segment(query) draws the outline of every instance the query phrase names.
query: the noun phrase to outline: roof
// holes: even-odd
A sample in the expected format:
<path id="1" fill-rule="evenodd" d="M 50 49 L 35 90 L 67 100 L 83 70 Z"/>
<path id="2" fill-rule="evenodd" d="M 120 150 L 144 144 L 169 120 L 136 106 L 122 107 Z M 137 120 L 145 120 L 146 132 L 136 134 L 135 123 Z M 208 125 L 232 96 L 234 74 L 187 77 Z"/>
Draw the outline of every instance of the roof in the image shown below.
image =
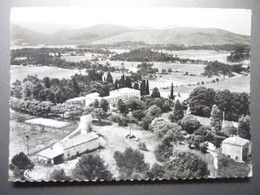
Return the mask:
<path id="1" fill-rule="evenodd" d="M 99 94 L 95 92 L 96 93 L 92 93 L 85 96 L 88 99 L 103 99 L 101 98 L 108 99 L 114 97 L 118 97 L 124 95 L 130 94 L 135 92 L 139 94 L 139 90 L 137 90 L 125 87 L 126 88 L 121 88 L 116 90 L 110 91 L 110 95 L 108 96 L 103 97 L 99 97 Z"/>
<path id="2" fill-rule="evenodd" d="M 99 136 L 94 132 L 89 132 L 91 133 L 84 134 L 80 134 L 74 137 L 61 142 L 61 144 L 64 149 L 71 148 L 71 147 L 85 143 L 99 138 Z"/>
<path id="3" fill-rule="evenodd" d="M 38 153 L 38 155 L 52 159 L 58 156 L 63 154 L 64 152 L 62 145 L 59 143 L 54 144 L 53 146 L 46 149 Z"/>
<path id="4" fill-rule="evenodd" d="M 242 138 L 238 136 L 233 136 L 235 137 L 230 137 L 224 140 L 223 141 L 222 143 L 230 144 L 234 145 L 241 146 L 245 145 L 249 143 L 249 140 L 245 139 Z"/>

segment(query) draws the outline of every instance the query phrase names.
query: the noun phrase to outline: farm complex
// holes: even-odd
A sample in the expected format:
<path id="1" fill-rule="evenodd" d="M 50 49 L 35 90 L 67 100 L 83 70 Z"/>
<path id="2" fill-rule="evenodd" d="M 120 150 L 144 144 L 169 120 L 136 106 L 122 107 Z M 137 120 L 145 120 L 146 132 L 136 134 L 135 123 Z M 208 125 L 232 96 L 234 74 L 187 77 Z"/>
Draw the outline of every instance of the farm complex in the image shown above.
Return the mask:
<path id="1" fill-rule="evenodd" d="M 252 176 L 250 108 L 250 36 L 215 28 L 179 27 L 174 28 L 170 27 L 157 29 L 141 27 L 135 28 L 109 24 L 99 24 L 83 29 L 60 31 L 53 34 L 44 35 L 18 25 L 12 25 L 10 99 L 10 132 L 9 181 L 41 181 L 74 180 L 81 181 L 98 180 L 169 179 L 240 177 L 248 177 Z"/>

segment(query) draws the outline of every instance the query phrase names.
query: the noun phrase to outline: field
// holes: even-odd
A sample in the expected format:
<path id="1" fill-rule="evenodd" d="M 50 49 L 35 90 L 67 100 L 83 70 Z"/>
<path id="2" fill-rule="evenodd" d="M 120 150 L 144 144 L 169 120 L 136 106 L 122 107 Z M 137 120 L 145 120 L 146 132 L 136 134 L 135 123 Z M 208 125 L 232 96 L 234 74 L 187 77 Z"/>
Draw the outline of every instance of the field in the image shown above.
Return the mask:
<path id="1" fill-rule="evenodd" d="M 38 66 L 24 66 L 12 65 L 10 69 L 10 74 L 11 76 L 10 81 L 11 83 L 15 82 L 17 80 L 22 80 L 29 75 L 36 75 L 41 79 L 47 76 L 51 78 L 56 78 L 60 79 L 64 78 L 67 79 L 71 77 L 72 75 L 79 74 L 79 71 L 77 70 L 65 69 L 56 67 Z"/>
<path id="2" fill-rule="evenodd" d="M 36 117 L 25 114 L 18 113 L 10 109 L 10 136 L 9 157 L 10 159 L 16 154 L 20 152 L 27 154 L 27 146 L 26 141 L 27 141 L 25 136 L 29 136 L 29 154 L 34 154 L 52 145 L 70 133 L 78 127 L 78 122 L 69 122 L 66 127 L 59 128 L 55 128 L 41 125 L 24 123 L 27 120 L 31 120 L 36 118 Z"/>
<path id="3" fill-rule="evenodd" d="M 51 119 L 41 118 L 36 118 L 34 119 L 27 120 L 24 122 L 29 124 L 36 125 L 41 125 L 49 127 L 58 128 L 60 128 L 68 126 L 70 124 L 69 122 L 59 121 Z"/>

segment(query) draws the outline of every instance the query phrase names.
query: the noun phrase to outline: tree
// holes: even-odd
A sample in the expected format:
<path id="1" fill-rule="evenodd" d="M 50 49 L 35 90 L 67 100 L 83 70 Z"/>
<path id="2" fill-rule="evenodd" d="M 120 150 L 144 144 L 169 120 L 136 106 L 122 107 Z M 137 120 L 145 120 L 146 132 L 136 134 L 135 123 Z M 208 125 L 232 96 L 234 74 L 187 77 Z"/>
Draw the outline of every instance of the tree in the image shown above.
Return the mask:
<path id="1" fill-rule="evenodd" d="M 124 88 L 125 86 L 125 78 L 124 73 L 121 77 L 121 78 L 119 82 L 119 88 Z"/>
<path id="2" fill-rule="evenodd" d="M 108 72 L 106 81 L 109 83 L 113 83 L 113 78 L 109 70 Z"/>
<path id="3" fill-rule="evenodd" d="M 164 167 L 163 167 L 157 163 L 156 163 L 154 164 L 153 165 L 151 169 L 150 169 L 148 173 L 147 173 L 149 178 L 152 179 L 161 179 L 165 178 L 163 177 L 165 173 Z"/>
<path id="4" fill-rule="evenodd" d="M 109 109 L 109 103 L 106 99 L 102 98 L 100 102 L 100 107 L 104 110 L 102 111 L 107 112 Z"/>
<path id="5" fill-rule="evenodd" d="M 116 78 L 115 83 L 115 89 L 119 89 L 119 82 Z"/>
<path id="6" fill-rule="evenodd" d="M 44 87 L 46 88 L 50 88 L 50 78 L 48 77 L 44 77 L 43 79 Z"/>
<path id="7" fill-rule="evenodd" d="M 24 173 L 27 169 L 31 170 L 35 165 L 34 164 L 23 152 L 20 152 L 20 153 L 14 156 L 11 160 L 10 168 L 13 172 L 14 173 L 14 177 L 19 178 L 17 179 L 25 180 Z"/>
<path id="8" fill-rule="evenodd" d="M 184 115 L 182 105 L 181 105 L 179 100 L 177 99 L 174 106 L 174 109 L 171 119 L 172 122 L 177 122 L 182 119 Z"/>
<path id="9" fill-rule="evenodd" d="M 102 86 L 98 89 L 99 96 L 102 97 L 109 96 L 110 92 L 109 86 L 106 84 Z"/>
<path id="10" fill-rule="evenodd" d="M 174 140 L 176 137 L 176 133 L 181 130 L 179 126 L 178 125 L 165 120 L 164 118 L 160 117 L 155 119 L 154 119 L 151 124 L 153 132 L 153 133 L 158 140 L 160 139 L 161 140 L 165 138 L 170 138 L 170 141 L 174 141 Z"/>
<path id="11" fill-rule="evenodd" d="M 168 161 L 171 156 L 172 156 L 173 152 L 173 145 L 171 144 L 169 139 L 163 139 L 161 143 L 158 145 L 157 146 L 154 152 L 155 154 L 156 159 L 160 162 L 164 162 Z"/>
<path id="12" fill-rule="evenodd" d="M 98 108 L 99 106 L 99 102 L 96 98 L 95 101 L 93 103 L 94 108 Z"/>
<path id="13" fill-rule="evenodd" d="M 201 87 L 197 87 L 191 92 L 188 100 L 189 106 L 191 113 L 200 116 L 209 117 L 210 115 L 210 111 L 214 101 L 215 93 L 214 89 L 210 88 Z"/>
<path id="14" fill-rule="evenodd" d="M 134 87 L 133 88 L 137 90 L 139 90 L 139 85 L 136 81 L 136 83 L 134 83 Z"/>
<path id="15" fill-rule="evenodd" d="M 79 160 L 72 172 L 74 177 L 77 179 L 82 180 L 112 180 L 112 175 L 110 171 L 108 171 L 107 167 L 104 162 L 100 157 L 99 155 L 87 154 L 89 155 L 83 155 Z"/>
<path id="16" fill-rule="evenodd" d="M 211 120 L 210 125 L 214 127 L 215 127 L 215 129 L 218 133 L 221 129 L 221 112 L 218 108 L 218 106 L 214 104 L 212 107 L 212 109 L 210 115 L 211 115 L 210 120 Z"/>
<path id="17" fill-rule="evenodd" d="M 250 140 L 251 139 L 250 128 L 251 128 L 250 125 L 250 120 L 251 120 L 250 116 L 243 116 L 239 119 L 238 126 L 238 135 L 243 138 L 246 139 Z"/>
<path id="18" fill-rule="evenodd" d="M 164 177 L 167 178 L 183 179 L 185 178 L 189 179 L 193 178 L 197 178 L 208 177 L 210 173 L 207 167 L 207 163 L 205 162 L 196 155 L 192 153 L 188 152 L 178 152 L 173 155 L 174 157 L 172 161 L 170 161 L 165 164 L 165 172 Z"/>
<path id="19" fill-rule="evenodd" d="M 142 119 L 145 115 L 144 111 L 140 109 L 138 110 L 133 110 L 132 112 L 132 116 L 138 120 L 141 121 Z"/>
<path id="20" fill-rule="evenodd" d="M 67 176 L 64 170 L 65 169 L 54 169 L 54 170 L 50 175 L 50 180 L 55 180 L 59 181 L 64 180 L 68 180 L 71 178 Z"/>
<path id="21" fill-rule="evenodd" d="M 198 120 L 194 117 L 190 115 L 186 116 L 182 119 L 181 124 L 182 128 L 185 130 L 186 130 L 187 133 L 191 134 L 200 127 L 200 124 Z"/>
<path id="22" fill-rule="evenodd" d="M 140 86 L 140 94 L 141 96 L 146 95 L 146 85 L 145 80 L 142 80 L 142 82 Z"/>
<path id="23" fill-rule="evenodd" d="M 131 79 L 128 77 L 126 77 L 125 82 L 125 87 L 132 88 L 132 86 Z"/>
<path id="24" fill-rule="evenodd" d="M 77 96 L 81 91 L 75 78 L 73 77 L 71 81 L 72 82 L 71 86 L 72 84 L 72 90 Z"/>
<path id="25" fill-rule="evenodd" d="M 146 89 L 146 95 L 149 95 L 150 94 L 149 87 L 149 82 L 147 78 Z"/>
<path id="26" fill-rule="evenodd" d="M 118 108 L 118 111 L 123 114 L 125 115 L 128 114 L 129 110 L 128 111 L 128 106 L 121 100 L 123 99 L 119 99 L 117 104 Z"/>
<path id="27" fill-rule="evenodd" d="M 104 119 L 108 117 L 108 114 L 101 108 L 95 108 L 92 113 L 92 115 L 93 117 L 98 119 L 99 123 L 100 126 L 103 118 Z"/>
<path id="28" fill-rule="evenodd" d="M 156 87 L 155 87 L 152 92 L 151 97 L 156 98 L 160 98 L 160 93 L 158 88 Z"/>
<path id="29" fill-rule="evenodd" d="M 173 101 L 175 98 L 174 94 L 173 83 L 171 85 L 171 90 L 170 94 L 169 99 Z"/>
<path id="30" fill-rule="evenodd" d="M 147 111 L 147 116 L 153 117 L 151 118 L 157 117 L 161 114 L 161 110 L 157 105 L 153 105 L 149 107 Z"/>
<path id="31" fill-rule="evenodd" d="M 121 174 L 121 178 L 126 179 L 132 179 L 139 176 L 140 178 L 145 179 L 147 176 L 147 172 L 149 169 L 149 164 L 144 162 L 144 154 L 142 153 L 138 150 L 134 150 L 131 148 L 126 148 L 126 149 L 123 153 L 119 151 L 116 151 L 114 154 L 114 158 Z"/>

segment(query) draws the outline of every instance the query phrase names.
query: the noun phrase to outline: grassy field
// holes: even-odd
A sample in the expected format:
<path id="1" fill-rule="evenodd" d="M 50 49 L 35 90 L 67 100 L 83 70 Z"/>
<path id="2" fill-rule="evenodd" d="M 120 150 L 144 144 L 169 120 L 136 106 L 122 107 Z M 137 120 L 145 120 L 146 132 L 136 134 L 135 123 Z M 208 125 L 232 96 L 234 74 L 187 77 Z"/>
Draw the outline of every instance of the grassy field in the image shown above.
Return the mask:
<path id="1" fill-rule="evenodd" d="M 16 81 L 18 78 L 18 80 L 22 80 L 29 75 L 36 75 L 41 79 L 47 76 L 51 78 L 57 78 L 59 79 L 66 78 L 66 79 L 71 77 L 72 75 L 79 74 L 79 71 L 77 70 L 65 69 L 56 67 L 38 66 L 40 67 L 34 66 L 22 66 L 12 65 L 10 69 L 11 69 L 10 72 L 11 76 L 10 81 L 12 83 Z"/>

